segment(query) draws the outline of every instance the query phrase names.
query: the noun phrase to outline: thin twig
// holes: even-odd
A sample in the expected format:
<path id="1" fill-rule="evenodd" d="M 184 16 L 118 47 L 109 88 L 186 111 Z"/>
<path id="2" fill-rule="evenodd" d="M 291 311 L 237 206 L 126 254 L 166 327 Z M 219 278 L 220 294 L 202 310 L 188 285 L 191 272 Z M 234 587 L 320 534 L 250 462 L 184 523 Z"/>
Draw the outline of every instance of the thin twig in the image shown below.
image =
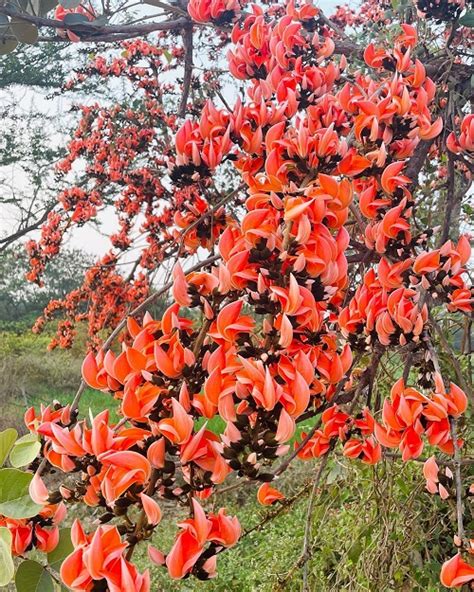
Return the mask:
<path id="1" fill-rule="evenodd" d="M 140 539 L 142 531 L 144 527 L 147 523 L 147 518 L 146 513 L 144 509 L 142 509 L 136 524 L 134 535 L 134 540 L 129 546 L 126 554 L 126 558 L 129 562 L 133 554 L 135 548 Z M 157 481 L 160 475 L 160 470 L 153 468 L 148 485 L 145 491 L 145 494 L 151 497 L 154 494 Z"/>
<path id="2" fill-rule="evenodd" d="M 448 151 L 448 160 L 447 173 L 448 177 L 447 181 L 448 183 L 447 188 L 446 199 L 444 205 L 444 217 L 443 226 L 440 238 L 440 244 L 444 244 L 448 240 L 450 233 L 452 222 L 452 218 L 455 212 L 455 204 L 456 200 L 455 189 L 455 172 L 454 159 L 450 151 Z"/>
<path id="3" fill-rule="evenodd" d="M 274 472 L 274 476 L 276 477 L 282 474 L 288 467 L 298 454 L 305 446 L 314 435 L 317 430 L 321 425 L 321 419 L 319 419 L 305 437 L 293 451 L 291 455 L 283 462 L 279 466 Z"/>
<path id="4" fill-rule="evenodd" d="M 13 17 L 16 19 L 34 24 L 39 27 L 47 27 L 57 29 L 67 29 L 72 30 L 81 37 L 81 41 L 90 40 L 96 41 L 113 40 L 117 40 L 144 35 L 158 31 L 173 30 L 180 30 L 190 21 L 186 18 L 181 18 L 145 24 L 133 25 L 121 25 L 99 26 L 91 22 L 85 23 L 69 24 L 61 20 L 46 18 L 29 14 L 25 12 L 20 12 L 15 6 L 3 5 L 0 8 L 0 14 Z"/>
<path id="5" fill-rule="evenodd" d="M 430 316 L 430 321 L 438 336 L 440 341 L 443 348 L 450 358 L 458 381 L 460 383 L 460 387 L 464 390 L 470 399 L 473 400 L 473 394 L 464 378 L 462 370 L 460 365 L 454 353 L 436 320 Z"/>
<path id="6" fill-rule="evenodd" d="M 454 475 L 456 487 L 456 505 L 457 527 L 457 532 L 461 541 L 464 541 L 464 534 L 463 515 L 464 511 L 462 490 L 461 467 L 460 449 L 459 448 L 457 436 L 457 422 L 456 418 L 450 416 L 449 420 L 454 450 Z"/>
<path id="7" fill-rule="evenodd" d="M 292 507 L 295 502 L 306 495 L 309 491 L 311 487 L 311 481 L 308 481 L 299 491 L 290 498 L 284 499 L 279 501 L 280 506 L 276 510 L 267 513 L 261 521 L 246 531 L 242 534 L 241 539 L 244 538 L 253 532 L 260 530 L 264 525 L 273 520 L 280 515 Z"/>
<path id="8" fill-rule="evenodd" d="M 301 556 L 301 560 L 303 561 L 303 592 L 309 591 L 308 582 L 308 569 L 309 549 L 311 533 L 313 510 L 317 492 L 321 478 L 323 472 L 328 460 L 328 455 L 325 455 L 320 464 L 315 477 L 308 505 L 305 528 L 303 548 Z"/>
<path id="9" fill-rule="evenodd" d="M 303 592 L 309 591 L 307 584 L 307 562 L 310 556 L 310 539 L 314 504 L 316 497 L 316 493 L 321 479 L 322 473 L 327 463 L 329 455 L 327 453 L 323 458 L 317 470 L 311 490 L 307 511 L 303 544 L 303 548 L 301 554 L 286 574 L 283 579 L 280 580 L 277 590 L 284 590 L 286 587 L 286 583 L 289 581 L 296 570 L 302 567 L 304 568 L 303 577 Z"/>
<path id="10" fill-rule="evenodd" d="M 400 454 L 384 451 L 383 455 L 385 459 L 397 461 L 403 460 Z M 456 463 L 453 461 L 436 458 L 437 465 L 452 467 Z M 474 464 L 474 458 L 467 457 L 460 459 L 460 465 L 465 466 L 463 465 L 469 466 Z M 425 457 L 420 456 L 420 457 L 410 459 L 410 462 L 415 461 L 413 462 L 425 463 L 429 458 Z"/>

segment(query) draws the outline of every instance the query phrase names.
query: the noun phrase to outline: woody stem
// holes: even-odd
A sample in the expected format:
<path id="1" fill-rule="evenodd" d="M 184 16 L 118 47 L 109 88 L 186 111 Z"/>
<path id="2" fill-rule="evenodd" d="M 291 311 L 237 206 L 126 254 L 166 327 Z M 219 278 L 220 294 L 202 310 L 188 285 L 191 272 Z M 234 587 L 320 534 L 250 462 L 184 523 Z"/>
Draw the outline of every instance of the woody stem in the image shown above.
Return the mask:
<path id="1" fill-rule="evenodd" d="M 206 319 L 203 323 L 201 327 L 200 331 L 197 337 L 192 350 L 195 357 L 197 357 L 199 353 L 207 333 L 210 327 L 211 323 L 210 319 Z"/>
<path id="2" fill-rule="evenodd" d="M 456 488 L 456 504 L 457 526 L 458 535 L 462 542 L 464 540 L 464 535 L 463 514 L 464 506 L 463 508 L 462 490 L 461 467 L 460 451 L 457 438 L 457 421 L 454 417 L 449 417 L 449 421 L 451 430 L 451 436 L 453 441 L 454 453 L 454 473 Z"/>
<path id="3" fill-rule="evenodd" d="M 127 551 L 126 555 L 126 559 L 130 561 L 136 546 L 141 537 L 142 531 L 147 522 L 146 512 L 142 509 L 139 516 L 135 527 L 134 536 L 134 541 L 130 545 Z M 149 483 L 145 491 L 145 495 L 152 496 L 154 492 L 157 480 L 158 480 L 160 473 L 157 469 L 153 468 L 151 474 Z"/>

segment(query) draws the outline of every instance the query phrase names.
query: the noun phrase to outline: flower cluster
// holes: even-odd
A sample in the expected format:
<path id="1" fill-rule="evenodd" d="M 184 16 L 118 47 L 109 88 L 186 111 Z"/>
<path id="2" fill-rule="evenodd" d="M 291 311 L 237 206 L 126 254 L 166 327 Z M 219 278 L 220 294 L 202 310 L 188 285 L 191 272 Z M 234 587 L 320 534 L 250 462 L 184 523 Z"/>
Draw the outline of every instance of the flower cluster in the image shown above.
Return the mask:
<path id="1" fill-rule="evenodd" d="M 446 454 L 453 454 L 454 448 L 449 422 L 449 417 L 458 417 L 464 412 L 467 406 L 467 398 L 464 392 L 452 382 L 447 392 L 440 376 L 437 374 L 435 381 L 436 388 L 434 393 L 429 398 L 413 388 L 406 388 L 402 378 L 393 386 L 390 400 L 385 400 L 382 413 L 383 425 L 376 423 L 375 432 L 377 438 L 383 446 L 390 448 L 398 447 L 405 461 L 420 456 L 423 450 L 424 444 L 421 436 L 425 434 L 431 446 L 436 446 Z M 456 445 L 460 446 L 462 442 L 458 441 Z"/>
<path id="2" fill-rule="evenodd" d="M 238 14 L 240 9 L 239 0 L 191 0 L 187 6 L 189 14 L 194 21 L 202 23 L 214 22 L 217 25 L 224 25 L 233 21 Z"/>
<path id="3" fill-rule="evenodd" d="M 61 568 L 61 578 L 68 587 L 76 592 L 85 592 L 94 588 L 95 583 L 106 583 L 109 592 L 120 592 L 126 590 L 133 590 L 137 592 L 150 592 L 150 578 L 147 570 L 143 575 L 136 570 L 135 566 L 126 560 L 124 553 L 127 546 L 122 540 L 117 527 L 107 525 L 98 527 L 93 534 L 85 534 L 80 522 L 76 520 L 71 530 L 71 539 L 75 549 L 63 562 Z"/>
<path id="4" fill-rule="evenodd" d="M 450 133 L 447 139 L 447 147 L 456 154 L 465 153 L 469 154 L 474 152 L 474 114 L 469 114 L 463 118 L 460 124 L 460 131 L 458 135 L 454 132 Z"/>
<path id="5" fill-rule="evenodd" d="M 322 428 L 315 431 L 314 435 L 307 439 L 304 431 L 301 435 L 303 439 L 303 445 L 296 443 L 295 445 L 298 450 L 298 457 L 305 460 L 321 456 L 329 452 L 335 440 L 339 439 L 344 442 L 343 451 L 344 456 L 354 459 L 358 459 L 367 464 L 375 464 L 382 459 L 382 450 L 380 445 L 374 437 L 375 422 L 373 416 L 367 408 L 363 409 L 359 418 L 354 418 L 340 409 L 336 404 L 321 414 Z"/>

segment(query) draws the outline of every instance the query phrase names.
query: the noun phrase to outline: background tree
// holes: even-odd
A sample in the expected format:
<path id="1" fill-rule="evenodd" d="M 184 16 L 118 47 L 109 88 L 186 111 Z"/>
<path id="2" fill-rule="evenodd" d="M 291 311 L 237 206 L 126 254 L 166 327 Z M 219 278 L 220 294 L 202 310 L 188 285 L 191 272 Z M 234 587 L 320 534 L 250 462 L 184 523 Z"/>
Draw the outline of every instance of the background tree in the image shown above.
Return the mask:
<path id="1" fill-rule="evenodd" d="M 26 276 L 28 269 L 28 260 L 23 246 L 18 244 L 4 252 L 0 262 L 0 321 L 4 327 L 9 322 L 15 323 L 21 319 L 23 328 L 33 323 L 50 301 L 63 299 L 66 295 L 79 286 L 81 278 L 84 272 L 92 263 L 91 258 L 78 249 L 66 249 L 64 256 L 53 261 L 45 273 L 43 287 L 36 286 L 27 281 Z"/>

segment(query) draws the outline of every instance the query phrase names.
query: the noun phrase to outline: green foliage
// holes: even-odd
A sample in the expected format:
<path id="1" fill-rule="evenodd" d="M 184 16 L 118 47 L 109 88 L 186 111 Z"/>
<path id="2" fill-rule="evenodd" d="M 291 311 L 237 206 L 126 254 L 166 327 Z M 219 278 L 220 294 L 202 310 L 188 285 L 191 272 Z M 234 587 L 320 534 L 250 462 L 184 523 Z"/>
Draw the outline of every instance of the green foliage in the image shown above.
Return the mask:
<path id="1" fill-rule="evenodd" d="M 80 5 L 81 1 L 79 0 L 60 0 L 59 3 L 62 6 L 67 9 L 72 9 L 76 8 Z"/>
<path id="2" fill-rule="evenodd" d="M 40 44 L 34 47 L 20 46 L 15 52 L 0 58 L 0 69 L 2 73 L 0 80 L 0 88 L 6 88 L 14 84 L 25 86 L 49 89 L 60 88 L 65 81 L 69 69 L 64 67 L 64 58 L 69 51 L 55 44 Z"/>
<path id="3" fill-rule="evenodd" d="M 15 583 L 17 592 L 54 592 L 55 588 L 53 579 L 40 563 L 32 560 L 22 561 L 18 568 L 15 577 Z"/>
<path id="4" fill-rule="evenodd" d="M 32 473 L 23 472 L 14 468 L 4 468 L 0 470 L 0 514 L 7 517 L 17 519 L 27 518 L 35 516 L 42 508 L 42 506 L 34 503 L 29 494 L 29 486 L 33 477 Z"/>
<path id="5" fill-rule="evenodd" d="M 452 538 L 446 539 L 454 508 L 426 493 L 420 463 L 387 462 L 375 468 L 336 456 L 329 464 L 317 495 L 312 518 L 310 557 L 307 565 L 308 589 L 320 592 L 439 592 L 439 566 L 452 551 Z M 237 546 L 218 557 L 218 577 L 205 583 L 194 580 L 171 581 L 163 568 L 152 567 L 153 589 L 171 592 L 226 592 L 235 590 L 241 592 L 300 592 L 302 588 L 302 569 L 294 567 L 301 555 L 307 514 L 309 487 L 292 506 L 262 527 L 244 534 L 280 507 L 263 508 L 256 501 L 257 485 L 247 485 L 219 497 L 219 506 L 225 506 L 229 514 L 237 513 L 244 533 Z M 313 479 L 319 462 L 297 462 L 281 478 L 276 485 L 290 498 Z M 165 553 L 171 547 L 176 530 L 176 522 L 187 515 L 185 509 L 178 515 L 165 515 L 151 543 Z M 136 559 L 141 569 L 150 567 L 146 552 L 143 545 L 137 549 Z"/>
<path id="6" fill-rule="evenodd" d="M 0 527 L 0 586 L 6 586 L 12 579 L 14 572 L 14 565 L 11 553 L 12 536 L 7 527 Z"/>
<path id="7" fill-rule="evenodd" d="M 92 263 L 91 257 L 79 250 L 69 250 L 64 253 L 65 257 L 53 260 L 47 269 L 44 279 L 44 287 L 40 287 L 27 281 L 25 275 L 28 270 L 28 263 L 26 253 L 22 244 L 10 249 L 3 253 L 0 259 L 0 321 L 9 321 L 10 325 L 12 321 L 25 320 L 31 327 L 36 317 L 40 315 L 45 307 L 51 300 L 64 298 L 65 295 L 80 285 L 84 272 Z"/>
<path id="8" fill-rule="evenodd" d="M 465 15 L 460 18 L 459 23 L 464 26 L 466 27 L 473 28 L 474 26 L 474 10 L 469 10 Z"/>
<path id="9" fill-rule="evenodd" d="M 27 434 L 15 442 L 10 453 L 10 462 L 13 467 L 18 468 L 29 465 L 38 455 L 41 449 L 41 444 L 37 435 L 35 434 Z"/>
<path id="10" fill-rule="evenodd" d="M 72 350 L 59 350 L 47 351 L 47 346 L 51 338 L 50 334 L 35 335 L 29 331 L 22 330 L 22 323 L 14 324 L 18 331 L 0 331 L 0 402 L 2 406 L 2 416 L 0 420 L 0 426 L 7 427 L 15 426 L 19 432 L 24 432 L 23 414 L 27 407 L 33 406 L 38 410 L 41 403 L 50 404 L 55 399 L 65 403 L 71 402 L 81 379 L 81 364 L 84 348 L 84 336 L 80 335 Z M 111 408 L 113 418 L 114 406 L 110 404 L 110 395 L 87 389 L 81 400 L 80 407 L 81 414 L 88 414 L 89 407 L 95 415 L 106 408 Z"/>
<path id="11" fill-rule="evenodd" d="M 65 528 L 60 530 L 60 535 L 59 542 L 56 548 L 50 553 L 48 553 L 48 563 L 53 570 L 59 571 L 61 565 L 64 560 L 74 549 L 72 544 L 70 532 L 71 532 L 70 528 Z"/>
<path id="12" fill-rule="evenodd" d="M 17 431 L 13 428 L 8 428 L 1 432 L 0 433 L 0 467 L 2 467 L 12 448 L 18 436 Z"/>

